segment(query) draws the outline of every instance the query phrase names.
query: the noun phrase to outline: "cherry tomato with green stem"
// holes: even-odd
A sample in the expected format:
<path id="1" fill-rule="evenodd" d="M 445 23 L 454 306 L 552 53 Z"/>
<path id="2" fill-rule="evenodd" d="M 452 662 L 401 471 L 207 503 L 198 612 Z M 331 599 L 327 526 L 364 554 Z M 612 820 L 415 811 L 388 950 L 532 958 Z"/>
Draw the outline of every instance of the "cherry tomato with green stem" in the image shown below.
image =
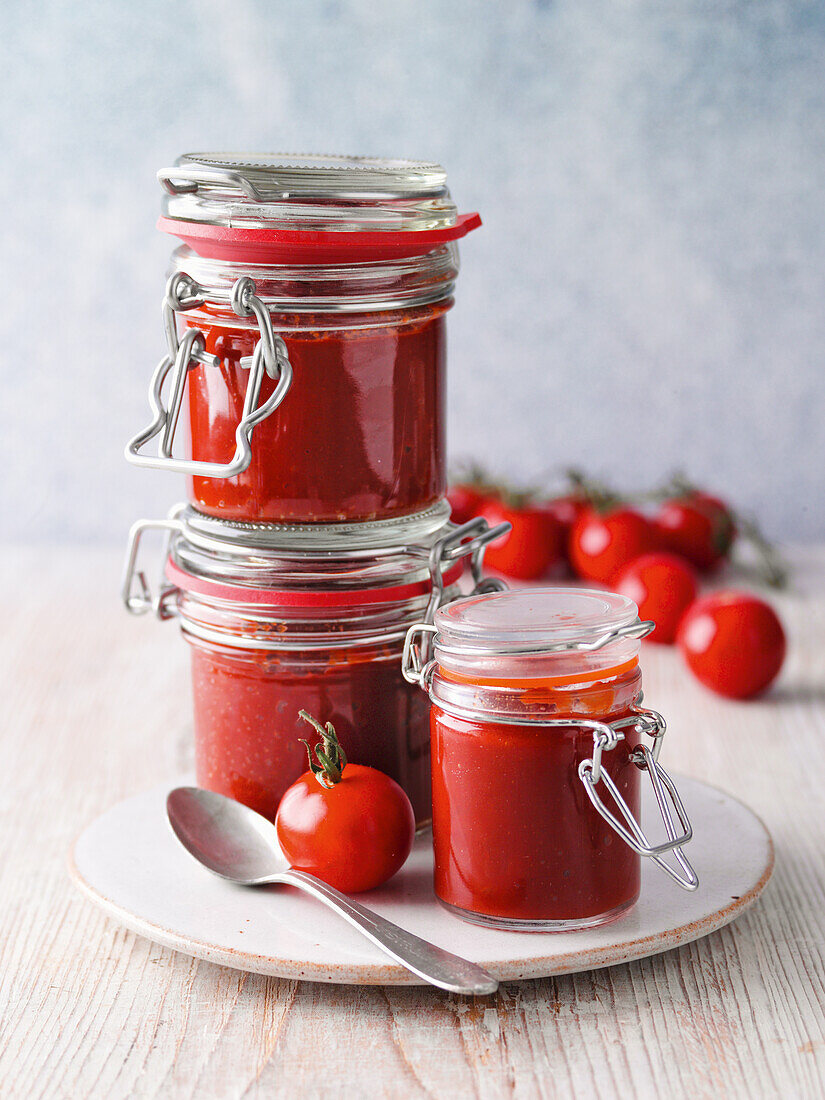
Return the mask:
<path id="1" fill-rule="evenodd" d="M 331 723 L 324 726 L 302 710 L 298 716 L 312 725 L 322 739 L 313 750 L 306 741 L 310 769 L 288 788 L 280 803 L 275 821 L 279 842 L 291 866 L 312 874 L 345 893 L 357 893 L 375 888 L 393 876 L 408 858 L 414 840 L 415 820 L 410 800 L 400 786 L 385 773 L 369 767 L 348 763 Z"/>
<path id="2" fill-rule="evenodd" d="M 735 699 L 747 699 L 762 692 L 774 681 L 782 666 L 786 651 L 786 638 L 781 622 L 771 606 L 752 594 L 738 591 L 720 591 L 702 597 L 691 606 L 681 621 L 677 636 L 678 646 L 688 666 L 704 685 L 720 695 Z"/>
<path id="3" fill-rule="evenodd" d="M 620 571 L 614 583 L 615 590 L 633 600 L 639 609 L 639 615 L 642 620 L 651 620 L 656 624 L 646 640 L 662 644 L 672 644 L 675 640 L 679 623 L 697 595 L 697 580 L 695 572 L 688 562 L 670 553 L 657 552 L 641 556 L 633 560 Z"/>

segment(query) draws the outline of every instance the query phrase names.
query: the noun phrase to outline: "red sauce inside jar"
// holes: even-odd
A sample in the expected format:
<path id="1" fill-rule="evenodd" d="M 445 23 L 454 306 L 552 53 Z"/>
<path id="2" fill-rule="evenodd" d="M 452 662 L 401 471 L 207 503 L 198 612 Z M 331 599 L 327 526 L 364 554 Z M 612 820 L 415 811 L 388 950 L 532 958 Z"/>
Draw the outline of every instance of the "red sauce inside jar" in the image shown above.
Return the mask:
<path id="1" fill-rule="evenodd" d="M 400 652 L 389 647 L 297 652 L 257 650 L 242 652 L 203 645 L 191 638 L 197 784 L 242 802 L 272 820 L 285 790 L 308 768 L 306 751 L 299 738 L 312 740 L 312 734 L 297 717 L 302 708 L 323 722 L 332 721 L 349 760 L 380 769 L 394 778 L 410 797 L 418 825 L 427 822 L 431 815 L 428 703 L 426 697 L 402 678 Z"/>
<path id="2" fill-rule="evenodd" d="M 253 430 L 251 465 L 232 479 L 190 478 L 190 500 L 202 512 L 227 519 L 268 522 L 339 522 L 390 518 L 425 510 L 445 493 L 445 314 L 451 299 L 437 305 L 386 314 L 381 324 L 348 321 L 363 327 L 320 327 L 330 322 L 307 315 L 273 316 L 274 329 L 284 337 L 294 372 L 292 384 L 281 405 Z M 233 327 L 228 318 L 213 326 L 189 314 L 185 322 L 204 331 L 207 351 L 224 359 L 221 368 L 198 366 L 188 372 L 188 405 L 192 456 L 195 460 L 228 462 L 235 452 L 235 430 L 243 408 L 248 372 L 239 366 L 239 358 L 251 355 L 258 338 L 257 329 Z M 258 404 L 268 399 L 276 382 L 265 375 Z"/>
<path id="3" fill-rule="evenodd" d="M 431 713 L 433 822 L 436 894 L 443 902 L 468 914 L 509 920 L 600 923 L 618 915 L 637 900 L 640 886 L 640 860 L 591 805 L 577 772 L 580 761 L 593 755 L 593 731 L 575 727 L 554 727 L 533 723 L 508 722 L 470 720 L 449 714 L 434 704 Z M 639 676 L 635 661 L 615 676 L 603 671 L 600 680 L 575 693 L 549 680 L 531 685 L 521 695 L 525 710 L 543 702 L 555 719 L 574 715 L 608 722 L 627 716 L 638 690 Z M 630 727 L 614 750 L 604 751 L 603 762 L 635 817 L 639 817 L 640 771 L 629 757 L 638 740 Z M 612 812 L 619 814 L 602 786 L 600 792 Z M 516 682 L 501 681 L 497 686 L 516 687 Z"/>

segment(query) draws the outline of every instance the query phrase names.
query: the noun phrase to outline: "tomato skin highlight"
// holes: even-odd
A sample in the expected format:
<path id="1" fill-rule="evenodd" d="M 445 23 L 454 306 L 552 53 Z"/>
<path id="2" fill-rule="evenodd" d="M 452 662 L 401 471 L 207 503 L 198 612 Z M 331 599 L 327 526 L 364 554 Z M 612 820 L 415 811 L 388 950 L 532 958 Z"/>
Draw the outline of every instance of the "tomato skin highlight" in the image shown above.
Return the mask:
<path id="1" fill-rule="evenodd" d="M 635 559 L 622 569 L 615 580 L 615 590 L 633 600 L 639 609 L 640 619 L 653 621 L 656 625 L 646 640 L 662 644 L 672 644 L 675 640 L 678 627 L 683 616 L 697 596 L 697 579 L 693 568 L 684 560 L 673 554 L 660 552 L 644 555 Z"/>
<path id="2" fill-rule="evenodd" d="M 304 773 L 283 795 L 275 821 L 279 841 L 290 866 L 312 874 L 345 893 L 358 893 L 380 886 L 399 870 L 408 857 L 414 840 L 415 818 L 409 799 L 400 786 L 384 772 L 347 762 L 339 782 L 327 790 L 310 771 Z"/>
<path id="3" fill-rule="evenodd" d="M 508 521 L 512 526 L 512 530 L 494 541 L 486 550 L 484 560 L 486 565 L 511 578 L 521 580 L 533 580 L 541 578 L 554 566 L 562 562 L 564 542 L 562 528 L 553 515 L 540 505 L 530 505 L 523 507 L 512 507 L 500 501 L 491 500 L 486 503 L 481 513 L 491 526 Z"/>
<path id="4" fill-rule="evenodd" d="M 786 638 L 781 622 L 772 607 L 752 594 L 735 591 L 724 591 L 710 594 L 696 601 L 682 619 L 677 635 L 678 646 L 689 668 L 706 687 L 723 696 L 734 699 L 747 699 L 765 690 L 777 676 L 782 666 L 786 651 Z"/>
<path id="5" fill-rule="evenodd" d="M 694 492 L 686 496 L 665 502 L 654 519 L 664 547 L 674 553 L 679 554 L 701 571 L 710 572 L 719 566 L 729 555 L 736 533 L 734 522 L 729 508 L 722 500 L 701 492 Z"/>
<path id="6" fill-rule="evenodd" d="M 631 508 L 619 507 L 603 514 L 590 507 L 577 519 L 570 533 L 568 548 L 570 563 L 579 577 L 610 585 L 623 568 L 635 558 L 654 551 L 657 547 L 658 539 L 654 528 L 645 516 Z"/>

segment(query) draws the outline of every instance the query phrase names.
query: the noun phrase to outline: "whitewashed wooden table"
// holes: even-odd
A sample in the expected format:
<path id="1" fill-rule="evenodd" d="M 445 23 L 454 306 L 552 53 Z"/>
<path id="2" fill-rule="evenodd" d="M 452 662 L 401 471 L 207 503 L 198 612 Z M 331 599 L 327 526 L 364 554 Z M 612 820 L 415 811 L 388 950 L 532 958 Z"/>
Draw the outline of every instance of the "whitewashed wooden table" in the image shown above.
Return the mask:
<path id="1" fill-rule="evenodd" d="M 733 704 L 711 697 L 683 671 L 674 651 L 645 647 L 646 700 L 669 717 L 670 729 L 663 759 L 669 768 L 721 786 L 750 804 L 768 824 L 776 844 L 776 874 L 763 899 L 733 926 L 665 955 L 590 973 L 505 985 L 495 997 L 471 1001 L 423 988 L 356 988 L 316 985 L 243 974 L 176 954 L 124 931 L 78 894 L 68 879 L 65 855 L 76 832 L 112 803 L 192 767 L 187 649 L 172 624 L 130 619 L 118 604 L 119 551 L 40 551 L 3 553 L 0 714 L 0 1094 L 3 1098 L 238 1097 L 586 1097 L 821 1097 L 825 1092 L 825 551 L 798 553 L 793 590 L 777 601 L 790 635 L 790 655 L 778 687 L 759 703 Z"/>

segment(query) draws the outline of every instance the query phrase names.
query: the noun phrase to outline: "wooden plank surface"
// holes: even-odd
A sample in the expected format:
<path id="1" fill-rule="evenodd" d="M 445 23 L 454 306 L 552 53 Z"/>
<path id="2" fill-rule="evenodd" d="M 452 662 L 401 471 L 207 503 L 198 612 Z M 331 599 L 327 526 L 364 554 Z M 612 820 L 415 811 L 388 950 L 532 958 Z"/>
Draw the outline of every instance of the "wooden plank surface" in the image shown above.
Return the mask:
<path id="1" fill-rule="evenodd" d="M 647 645 L 643 655 L 648 702 L 670 719 L 663 760 L 668 767 L 721 786 L 752 805 L 776 839 L 777 872 L 762 901 L 735 924 L 696 943 L 655 958 L 580 975 L 505 985 L 497 996 L 471 1001 L 427 989 L 332 987 L 246 975 L 172 953 L 119 928 L 76 892 L 66 876 L 66 852 L 75 834 L 108 805 L 191 767 L 191 728 L 187 652 L 174 624 L 130 619 L 117 600 L 118 551 L 3 551 L 2 578 L 0 789 L 0 1096 L 14 1098 L 255 1097 L 606 1097 L 822 1097 L 825 1082 L 825 552 L 797 553 L 794 590 L 778 600 L 792 642 L 786 668 L 776 689 L 763 701 L 739 705 L 714 698 L 684 673 L 674 652 Z"/>

